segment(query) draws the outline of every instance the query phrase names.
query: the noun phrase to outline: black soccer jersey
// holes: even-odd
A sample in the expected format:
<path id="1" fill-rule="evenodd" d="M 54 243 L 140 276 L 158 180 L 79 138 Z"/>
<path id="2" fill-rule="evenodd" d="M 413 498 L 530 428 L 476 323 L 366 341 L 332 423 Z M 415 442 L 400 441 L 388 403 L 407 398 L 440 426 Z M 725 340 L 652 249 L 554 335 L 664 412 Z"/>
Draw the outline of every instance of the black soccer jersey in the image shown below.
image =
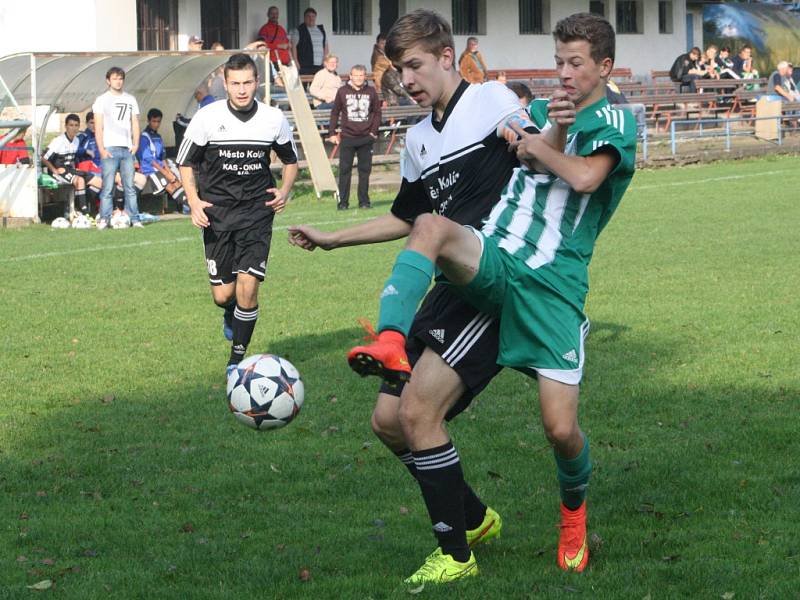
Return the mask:
<path id="1" fill-rule="evenodd" d="M 297 155 L 290 126 L 280 110 L 256 101 L 249 111 L 237 111 L 231 108 L 228 101 L 218 101 L 201 108 L 191 120 L 179 149 L 176 162 L 183 166 L 197 166 L 199 197 L 215 206 L 205 209 L 213 228 L 222 231 L 243 229 L 270 214 L 272 210 L 263 204 L 272 198 L 265 190 L 276 186 L 270 170 L 270 154 L 273 149 L 284 164 L 297 163 Z"/>
<path id="2" fill-rule="evenodd" d="M 57 168 L 65 168 L 69 169 L 74 168 L 75 162 L 75 158 L 79 145 L 79 141 L 77 136 L 70 140 L 67 138 L 66 133 L 62 133 L 51 141 L 46 150 L 43 157 Z"/>
<path id="3" fill-rule="evenodd" d="M 409 130 L 401 163 L 402 184 L 391 210 L 395 216 L 411 223 L 418 215 L 435 211 L 460 224 L 479 227 L 497 201 L 514 168 L 520 166 L 514 153 L 508 152 L 507 143 L 496 135 L 497 126 L 508 117 L 521 109 L 516 95 L 503 85 L 495 82 L 471 85 L 462 81 L 447 106 L 441 121 L 437 121 L 433 114 Z"/>

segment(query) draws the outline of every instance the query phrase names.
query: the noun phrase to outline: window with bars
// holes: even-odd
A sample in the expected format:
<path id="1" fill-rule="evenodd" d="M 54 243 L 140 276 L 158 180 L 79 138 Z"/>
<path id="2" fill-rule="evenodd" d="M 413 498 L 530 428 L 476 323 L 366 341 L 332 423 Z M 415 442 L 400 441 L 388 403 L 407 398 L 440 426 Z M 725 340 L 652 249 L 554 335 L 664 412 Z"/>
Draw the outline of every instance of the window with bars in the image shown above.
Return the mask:
<path id="1" fill-rule="evenodd" d="M 137 44 L 138 50 L 157 51 L 177 49 L 178 17 L 178 0 L 137 0 Z"/>
<path id="2" fill-rule="evenodd" d="M 286 29 L 289 32 L 297 27 L 301 23 L 303 22 L 303 12 L 308 6 L 308 2 L 305 0 L 287 0 L 286 21 L 287 26 Z"/>
<path id="3" fill-rule="evenodd" d="M 547 34 L 551 32 L 550 23 L 550 4 L 548 0 L 519 0 L 519 30 L 520 34 Z"/>
<path id="4" fill-rule="evenodd" d="M 201 0 L 201 36 L 205 42 L 204 48 L 208 49 L 214 42 L 221 42 L 225 48 L 239 48 L 239 19 L 238 0 Z"/>
<path id="5" fill-rule="evenodd" d="M 332 5 L 333 27 L 333 33 L 341 35 L 360 35 L 369 34 L 371 30 L 370 25 L 370 14 L 371 0 L 333 0 Z"/>
<path id="6" fill-rule="evenodd" d="M 673 34 L 673 2 L 670 0 L 660 0 L 658 4 L 658 12 L 659 34 Z"/>
<path id="7" fill-rule="evenodd" d="M 485 0 L 452 0 L 452 27 L 454 35 L 486 35 L 486 4 Z"/>
<path id="8" fill-rule="evenodd" d="M 638 34 L 643 33 L 643 9 L 641 0 L 617 0 L 616 7 L 616 32 L 619 34 Z"/>
<path id="9" fill-rule="evenodd" d="M 589 12 L 596 15 L 607 18 L 607 3 L 603 0 L 591 0 L 589 3 Z"/>

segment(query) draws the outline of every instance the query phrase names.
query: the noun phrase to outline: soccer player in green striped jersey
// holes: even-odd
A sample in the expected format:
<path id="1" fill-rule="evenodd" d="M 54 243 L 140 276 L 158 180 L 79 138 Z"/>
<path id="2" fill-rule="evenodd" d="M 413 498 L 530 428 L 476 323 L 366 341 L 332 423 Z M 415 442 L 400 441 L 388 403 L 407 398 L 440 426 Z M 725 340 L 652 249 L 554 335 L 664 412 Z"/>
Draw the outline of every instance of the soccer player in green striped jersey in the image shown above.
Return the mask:
<path id="1" fill-rule="evenodd" d="M 381 295 L 378 341 L 352 349 L 348 357 L 352 368 L 361 373 L 381 373 L 382 365 L 404 359 L 404 342 L 417 306 L 436 270 L 479 310 L 500 317 L 500 350 L 497 361 L 537 378 L 542 421 L 547 439 L 553 445 L 561 498 L 561 526 L 557 562 L 562 569 L 584 571 L 589 555 L 586 532 L 586 492 L 591 471 L 588 440 L 578 424 L 578 397 L 584 362 L 584 340 L 590 325 L 583 311 L 588 288 L 588 266 L 598 236 L 613 214 L 634 174 L 636 129 L 632 113 L 608 105 L 604 91 L 615 60 L 615 34 L 609 23 L 599 16 L 579 12 L 558 22 L 554 31 L 556 65 L 561 85 L 550 101 L 534 100 L 529 107 L 530 117 L 542 131 L 552 126 L 565 142 L 563 153 L 547 143 L 542 136 L 515 129 L 520 139 L 513 145 L 524 166 L 517 168 L 481 231 L 459 225 L 437 214 L 419 215 Z M 564 110 L 565 99 L 574 110 Z"/>

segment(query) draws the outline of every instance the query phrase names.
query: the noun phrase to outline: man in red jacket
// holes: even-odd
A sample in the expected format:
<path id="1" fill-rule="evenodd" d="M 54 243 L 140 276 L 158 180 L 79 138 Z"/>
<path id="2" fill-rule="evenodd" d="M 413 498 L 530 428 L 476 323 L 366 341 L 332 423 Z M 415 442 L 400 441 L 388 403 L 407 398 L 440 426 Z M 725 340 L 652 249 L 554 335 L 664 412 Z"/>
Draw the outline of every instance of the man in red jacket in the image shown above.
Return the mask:
<path id="1" fill-rule="evenodd" d="M 380 101 L 374 88 L 366 85 L 366 66 L 356 65 L 351 68 L 349 82 L 338 89 L 330 116 L 329 141 L 340 145 L 339 180 L 339 200 L 337 208 L 342 211 L 348 209 L 352 167 L 354 156 L 358 156 L 358 199 L 360 208 L 371 208 L 368 191 L 374 141 L 377 139 L 381 116 Z M 341 117 L 341 134 L 335 133 Z"/>
<path id="2" fill-rule="evenodd" d="M 270 61 L 277 65 L 279 59 L 282 64 L 287 65 L 291 62 L 289 53 L 290 45 L 286 30 L 278 23 L 279 17 L 279 10 L 277 6 L 270 6 L 267 12 L 268 22 L 261 27 L 258 33 L 258 37 L 264 41 L 269 49 L 270 53 Z"/>

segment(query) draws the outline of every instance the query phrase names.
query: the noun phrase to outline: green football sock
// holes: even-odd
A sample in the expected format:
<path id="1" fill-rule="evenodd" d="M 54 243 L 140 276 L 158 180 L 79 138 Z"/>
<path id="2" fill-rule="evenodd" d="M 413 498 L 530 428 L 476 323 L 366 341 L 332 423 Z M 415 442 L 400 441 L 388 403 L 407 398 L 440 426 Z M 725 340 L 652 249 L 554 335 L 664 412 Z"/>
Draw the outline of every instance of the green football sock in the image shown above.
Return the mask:
<path id="1" fill-rule="evenodd" d="M 592 467 L 590 456 L 588 438 L 585 438 L 584 445 L 579 455 L 571 459 L 565 459 L 554 452 L 557 469 L 557 474 L 560 485 L 560 493 L 563 504 L 570 510 L 577 510 L 585 499 Z"/>
<path id="2" fill-rule="evenodd" d="M 404 250 L 399 253 L 391 274 L 384 287 L 380 302 L 380 312 L 377 330 L 381 332 L 387 329 L 397 331 L 407 336 L 411 326 L 417 307 L 427 291 L 434 273 L 434 265 L 427 257 L 413 250 Z"/>

